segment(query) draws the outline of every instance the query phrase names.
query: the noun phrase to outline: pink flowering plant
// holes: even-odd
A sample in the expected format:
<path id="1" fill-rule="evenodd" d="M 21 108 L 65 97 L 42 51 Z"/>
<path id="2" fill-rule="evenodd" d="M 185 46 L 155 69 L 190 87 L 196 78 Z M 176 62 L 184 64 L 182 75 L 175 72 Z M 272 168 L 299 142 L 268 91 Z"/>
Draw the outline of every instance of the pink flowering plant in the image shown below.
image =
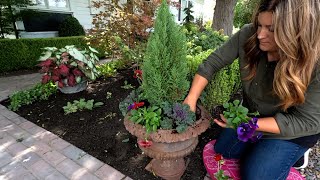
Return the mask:
<path id="1" fill-rule="evenodd" d="M 235 100 L 235 101 L 228 103 L 224 103 L 223 106 L 226 110 L 222 112 L 224 116 L 227 120 L 227 127 L 236 129 L 238 137 L 239 140 L 245 142 L 255 142 L 261 138 L 262 137 L 262 133 L 261 132 L 257 133 L 256 130 L 258 127 L 257 123 L 258 119 L 259 118 L 253 117 L 248 117 L 251 116 L 257 116 L 260 114 L 257 112 L 251 113 L 250 114 L 248 109 L 240 104 L 240 100 Z"/>
<path id="2" fill-rule="evenodd" d="M 77 84 L 86 80 L 94 80 L 100 75 L 96 67 L 96 63 L 100 60 L 99 59 L 96 54 L 99 53 L 94 48 L 88 47 L 88 49 L 81 50 L 77 48 L 73 45 L 70 45 L 63 48 L 59 49 L 55 47 L 45 47 L 41 57 L 39 59 L 40 62 L 39 65 L 41 68 L 40 72 L 43 73 L 42 79 L 42 83 L 54 82 L 61 88 L 65 86 L 74 86 Z"/>

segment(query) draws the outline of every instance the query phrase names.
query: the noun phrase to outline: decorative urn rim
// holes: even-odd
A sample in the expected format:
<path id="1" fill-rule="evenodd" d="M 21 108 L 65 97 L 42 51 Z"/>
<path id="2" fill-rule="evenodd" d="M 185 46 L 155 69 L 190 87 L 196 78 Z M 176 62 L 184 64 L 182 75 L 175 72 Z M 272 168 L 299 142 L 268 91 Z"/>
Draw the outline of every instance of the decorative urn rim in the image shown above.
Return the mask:
<path id="1" fill-rule="evenodd" d="M 196 137 L 207 130 L 210 125 L 210 115 L 206 109 L 202 106 L 198 105 L 198 106 L 200 110 L 200 119 L 195 122 L 193 126 L 189 126 L 185 132 L 181 133 L 177 133 L 172 130 L 167 130 L 159 129 L 155 132 L 151 132 L 148 136 L 146 136 L 146 130 L 143 126 L 139 124 L 135 124 L 135 123 L 129 120 L 129 113 L 125 116 L 124 121 L 125 128 L 133 135 L 137 137 L 139 139 L 144 139 L 147 137 L 149 138 L 147 139 L 155 142 L 166 143 L 170 143 L 175 142 L 184 141 L 193 137 Z"/>

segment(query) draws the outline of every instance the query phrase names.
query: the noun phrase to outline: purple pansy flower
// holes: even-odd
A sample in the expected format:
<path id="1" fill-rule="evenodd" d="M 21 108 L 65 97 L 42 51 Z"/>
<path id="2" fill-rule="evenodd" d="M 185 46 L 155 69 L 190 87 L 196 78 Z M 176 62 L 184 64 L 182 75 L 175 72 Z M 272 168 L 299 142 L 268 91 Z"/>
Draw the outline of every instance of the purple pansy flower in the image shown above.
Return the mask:
<path id="1" fill-rule="evenodd" d="M 262 133 L 258 133 L 257 135 L 254 135 L 257 128 L 258 128 L 257 121 L 259 119 L 255 118 L 253 118 L 247 123 L 242 123 L 238 126 L 237 130 L 238 138 L 240 141 L 247 142 L 249 139 L 251 142 L 255 142 L 262 137 Z"/>

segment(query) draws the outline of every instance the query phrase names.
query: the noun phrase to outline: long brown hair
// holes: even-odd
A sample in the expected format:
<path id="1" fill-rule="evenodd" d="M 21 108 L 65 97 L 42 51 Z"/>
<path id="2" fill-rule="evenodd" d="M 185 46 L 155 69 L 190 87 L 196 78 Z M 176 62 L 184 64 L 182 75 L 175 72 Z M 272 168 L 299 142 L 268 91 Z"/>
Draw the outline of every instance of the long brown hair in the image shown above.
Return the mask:
<path id="1" fill-rule="evenodd" d="M 253 19 L 254 28 L 257 30 L 258 26 L 258 15 L 262 12 L 268 11 L 273 13 L 274 38 L 277 45 L 280 58 L 277 64 L 274 72 L 273 89 L 274 93 L 281 99 L 280 106 L 284 110 L 292 106 L 304 103 L 305 99 L 305 93 L 312 77 L 312 74 L 319 61 L 320 53 L 320 0 L 262 0 L 257 10 Z M 256 33 L 249 38 L 244 47 L 248 64 L 245 68 L 249 68 L 249 74 L 244 80 L 251 80 L 255 75 L 259 56 L 262 52 L 259 48 L 258 38 Z"/>

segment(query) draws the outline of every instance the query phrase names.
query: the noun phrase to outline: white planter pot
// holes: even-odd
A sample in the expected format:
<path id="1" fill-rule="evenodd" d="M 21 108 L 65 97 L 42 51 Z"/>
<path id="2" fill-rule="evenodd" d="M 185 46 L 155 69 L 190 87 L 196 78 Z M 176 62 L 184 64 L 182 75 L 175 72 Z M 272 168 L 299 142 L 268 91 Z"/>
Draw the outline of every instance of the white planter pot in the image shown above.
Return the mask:
<path id="1" fill-rule="evenodd" d="M 58 88 L 62 93 L 66 94 L 70 94 L 79 92 L 85 90 L 87 87 L 87 81 L 83 81 L 79 83 L 74 86 L 65 86 L 62 88 Z"/>

